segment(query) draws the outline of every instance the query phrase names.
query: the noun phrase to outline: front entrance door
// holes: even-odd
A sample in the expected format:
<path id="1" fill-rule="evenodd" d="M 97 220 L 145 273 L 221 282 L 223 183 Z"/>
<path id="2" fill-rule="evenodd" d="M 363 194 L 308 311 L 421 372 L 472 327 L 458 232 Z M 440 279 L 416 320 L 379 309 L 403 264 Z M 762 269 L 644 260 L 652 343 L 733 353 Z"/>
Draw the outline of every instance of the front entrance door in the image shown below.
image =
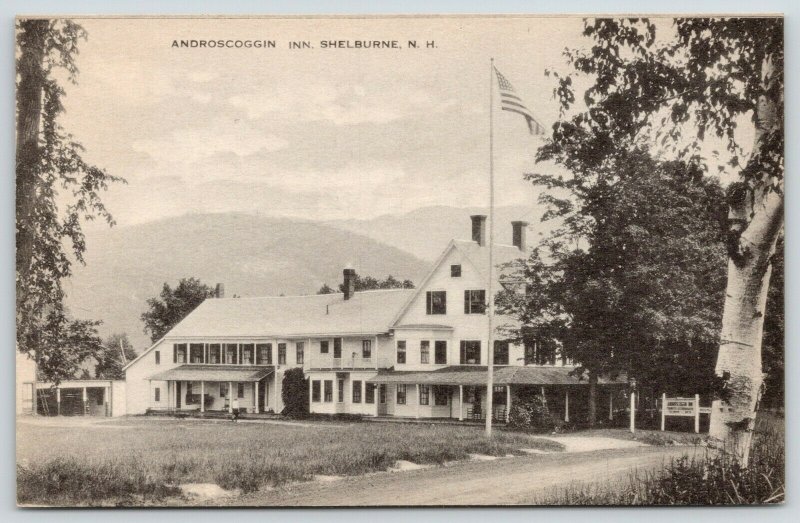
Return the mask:
<path id="1" fill-rule="evenodd" d="M 265 412 L 265 403 L 267 384 L 267 380 L 265 379 L 259 382 L 258 387 L 258 397 L 257 401 L 258 403 L 258 407 L 257 412 Z"/>
<path id="2" fill-rule="evenodd" d="M 387 415 L 387 395 L 386 384 L 379 384 L 377 392 L 378 392 L 376 400 L 378 403 L 378 415 L 383 416 Z"/>
<path id="3" fill-rule="evenodd" d="M 180 380 L 175 382 L 176 386 L 176 409 L 180 409 L 181 407 L 181 384 Z"/>

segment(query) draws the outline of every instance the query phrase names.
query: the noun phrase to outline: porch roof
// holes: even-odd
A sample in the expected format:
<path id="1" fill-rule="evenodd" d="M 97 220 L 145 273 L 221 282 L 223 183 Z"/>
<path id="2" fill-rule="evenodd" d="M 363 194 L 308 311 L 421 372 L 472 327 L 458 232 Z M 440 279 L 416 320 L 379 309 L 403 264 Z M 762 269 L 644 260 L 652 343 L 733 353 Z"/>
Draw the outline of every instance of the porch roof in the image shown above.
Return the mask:
<path id="1" fill-rule="evenodd" d="M 171 381 L 198 381 L 221 382 L 253 382 L 258 381 L 274 372 L 274 366 L 254 366 L 191 364 L 185 364 L 150 376 L 148 380 Z"/>
<path id="2" fill-rule="evenodd" d="M 429 371 L 396 371 L 390 370 L 380 371 L 366 382 L 372 383 L 385 383 L 476 386 L 485 385 L 487 380 L 487 366 L 449 366 L 440 369 Z M 585 377 L 581 379 L 570 374 L 576 369 L 570 366 L 560 367 L 526 366 L 499 366 L 494 368 L 494 384 L 499 385 L 588 385 L 588 381 Z M 598 378 L 598 384 L 605 385 L 615 384 L 620 385 L 627 383 L 627 376 L 621 374 L 615 380 L 607 376 Z"/>

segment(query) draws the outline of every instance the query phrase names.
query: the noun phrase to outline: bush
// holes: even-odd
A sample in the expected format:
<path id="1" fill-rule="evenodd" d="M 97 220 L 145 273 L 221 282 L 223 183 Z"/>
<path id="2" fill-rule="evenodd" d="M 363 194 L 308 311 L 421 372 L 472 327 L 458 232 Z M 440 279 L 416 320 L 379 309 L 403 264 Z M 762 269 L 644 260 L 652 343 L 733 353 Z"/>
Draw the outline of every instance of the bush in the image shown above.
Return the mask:
<path id="1" fill-rule="evenodd" d="M 293 418 L 306 418 L 309 414 L 309 406 L 308 381 L 305 377 L 302 368 L 293 368 L 288 370 L 284 373 L 282 385 L 282 398 L 284 405 L 283 415 Z"/>
<path id="2" fill-rule="evenodd" d="M 547 406 L 545 399 L 540 394 L 531 393 L 523 395 L 519 395 L 512 403 L 512 406 L 509 412 L 509 426 L 513 428 L 538 432 L 551 432 L 555 429 L 555 424 Z"/>

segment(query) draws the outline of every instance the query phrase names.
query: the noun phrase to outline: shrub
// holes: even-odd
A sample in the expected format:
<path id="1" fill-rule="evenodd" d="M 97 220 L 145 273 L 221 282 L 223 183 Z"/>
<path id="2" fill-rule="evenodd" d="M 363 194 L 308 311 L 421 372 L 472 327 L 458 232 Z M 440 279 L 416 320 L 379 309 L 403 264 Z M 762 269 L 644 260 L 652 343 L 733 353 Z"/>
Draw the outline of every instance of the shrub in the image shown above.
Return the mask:
<path id="1" fill-rule="evenodd" d="M 542 395 L 533 393 L 519 395 L 515 400 L 509 412 L 509 426 L 515 428 L 537 432 L 552 432 L 556 426 L 550 413 L 545 400 Z"/>
<path id="2" fill-rule="evenodd" d="M 305 377 L 302 368 L 293 368 L 288 370 L 284 373 L 282 385 L 282 397 L 284 405 L 283 415 L 294 418 L 303 418 L 308 416 L 309 411 L 308 381 Z"/>

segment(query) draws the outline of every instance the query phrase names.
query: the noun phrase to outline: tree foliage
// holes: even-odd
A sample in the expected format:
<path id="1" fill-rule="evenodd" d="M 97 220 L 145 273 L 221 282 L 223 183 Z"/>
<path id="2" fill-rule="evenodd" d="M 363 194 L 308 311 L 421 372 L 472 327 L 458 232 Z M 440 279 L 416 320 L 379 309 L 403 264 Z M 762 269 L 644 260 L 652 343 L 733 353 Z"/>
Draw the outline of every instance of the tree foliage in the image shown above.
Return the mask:
<path id="1" fill-rule="evenodd" d="M 355 278 L 354 287 L 356 292 L 369 290 L 401 288 L 406 289 L 413 289 L 414 285 L 412 281 L 407 279 L 402 281 L 395 278 L 391 275 L 382 280 L 377 279 L 371 276 L 361 276 L 356 273 Z M 339 284 L 338 291 L 333 289 L 326 282 L 317 292 L 317 294 L 330 294 L 338 292 L 344 293 L 344 283 Z"/>
<path id="2" fill-rule="evenodd" d="M 137 354 L 129 340 L 126 333 L 118 333 L 111 335 L 105 339 L 102 349 L 96 356 L 95 375 L 95 379 L 120 380 L 125 378 L 123 367 L 137 357 Z M 126 356 L 124 361 L 122 357 L 122 350 Z"/>
<path id="3" fill-rule="evenodd" d="M 204 284 L 198 279 L 191 277 L 181 279 L 174 289 L 170 287 L 168 283 L 164 283 L 159 297 L 149 298 L 147 302 L 149 309 L 141 315 L 141 319 L 144 323 L 144 332 L 150 334 L 152 343 L 157 341 L 198 306 L 207 298 L 215 297 L 215 290 L 210 286 Z"/>
<path id="4" fill-rule="evenodd" d="M 529 179 L 547 188 L 548 217 L 561 219 L 563 223 L 545 243 L 545 253 L 538 249 L 524 263 L 512 265 L 508 279 L 525 283 L 526 293 L 513 288 L 498 296 L 498 309 L 519 319 L 523 329 L 512 329 L 510 335 L 529 345 L 560 347 L 564 354 L 578 364 L 578 372 L 616 375 L 623 371 L 648 384 L 663 387 L 694 387 L 713 373 L 713 350 L 718 337 L 724 276 L 725 256 L 722 224 L 725 214 L 725 199 L 719 184 L 683 162 L 658 162 L 639 149 L 625 154 L 617 153 L 619 162 L 610 163 L 587 176 L 577 175 L 570 181 L 547 175 L 529 175 Z M 670 378 L 682 373 L 692 381 L 677 383 Z M 575 246 L 574 238 L 580 238 L 585 248 Z"/>
<path id="5" fill-rule="evenodd" d="M 16 234 L 17 345 L 20 351 L 35 356 L 41 376 L 55 381 L 70 375 L 76 361 L 93 353 L 98 347 L 94 329 L 98 322 L 70 321 L 64 307 L 62 281 L 71 275 L 72 257 L 82 264 L 86 246 L 81 223 L 99 217 L 113 225 L 114 221 L 99 197 L 110 183 L 123 180 L 82 160 L 83 148 L 59 124 L 65 90 L 56 78 L 58 71 L 66 71 L 67 81 L 75 84 L 78 72 L 75 60 L 79 42 L 88 36 L 82 27 L 69 20 L 23 19 L 17 22 L 17 82 Z M 61 210 L 56 201 L 66 196 L 68 204 Z"/>
<path id="6" fill-rule="evenodd" d="M 284 405 L 283 414 L 289 417 L 299 418 L 306 417 L 309 413 L 309 387 L 307 377 L 306 379 L 302 368 L 297 367 L 287 370 L 284 374 L 282 384 L 282 398 Z"/>

